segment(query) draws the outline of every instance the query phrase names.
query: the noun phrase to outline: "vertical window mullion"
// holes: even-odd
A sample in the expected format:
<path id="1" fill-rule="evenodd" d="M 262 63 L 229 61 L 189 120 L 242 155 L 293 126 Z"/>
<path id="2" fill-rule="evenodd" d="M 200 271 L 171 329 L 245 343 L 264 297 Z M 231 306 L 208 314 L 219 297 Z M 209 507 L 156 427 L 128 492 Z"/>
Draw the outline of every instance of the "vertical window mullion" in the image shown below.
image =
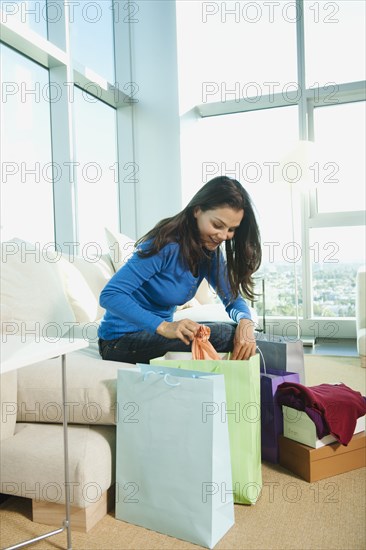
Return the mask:
<path id="1" fill-rule="evenodd" d="M 131 44 L 133 28 L 132 18 L 127 13 L 127 22 L 122 22 L 119 17 L 113 17 L 114 32 L 115 71 L 116 83 L 119 90 L 131 90 L 136 92 L 136 96 L 132 98 L 130 104 L 124 102 L 117 105 L 116 121 L 117 129 L 117 155 L 118 177 L 120 230 L 126 234 L 137 238 L 137 213 L 136 190 L 139 179 L 139 168 L 136 162 L 134 136 L 134 103 L 139 101 L 139 90 L 133 75 Z M 120 13 L 123 7 L 119 0 L 113 0 L 113 8 Z"/>
<path id="2" fill-rule="evenodd" d="M 73 72 L 71 63 L 69 29 L 70 14 L 68 5 L 62 1 L 57 0 L 63 15 L 56 21 L 48 24 L 48 34 L 49 40 L 66 51 L 66 64 L 50 67 L 50 80 L 61 93 L 58 101 L 50 101 L 52 155 L 54 166 L 54 197 L 55 219 L 55 240 L 62 250 L 69 251 L 69 245 L 65 243 L 77 243 L 77 225 L 75 203 L 75 172 L 73 165 L 75 158 L 74 154 L 72 109 L 73 103 Z"/>
<path id="3" fill-rule="evenodd" d="M 72 154 L 71 122 L 70 118 L 68 93 L 73 93 L 72 87 L 67 90 L 65 89 L 65 82 L 68 82 L 68 86 L 73 86 L 68 81 L 68 72 L 66 66 L 58 66 L 50 69 L 50 82 L 58 84 L 63 91 L 59 101 L 50 103 L 51 124 L 52 155 L 54 170 L 54 184 L 55 226 L 55 239 L 58 245 L 64 250 L 68 246 L 64 243 L 76 242 L 77 238 L 76 231 L 75 204 L 75 171 L 73 168 L 73 162 L 74 158 Z"/>
<path id="4" fill-rule="evenodd" d="M 304 21 L 304 4 L 303 0 L 296 0 L 297 13 L 302 15 L 296 20 L 297 53 L 298 81 L 298 86 L 301 92 L 300 98 L 298 106 L 299 112 L 299 139 L 304 140 L 308 139 L 308 121 L 306 89 L 305 80 L 306 82 L 305 69 L 305 44 Z M 308 214 L 308 205 L 306 201 L 306 195 L 303 191 L 301 194 L 301 239 L 302 261 L 302 305 L 303 319 L 308 319 L 311 315 L 311 280 L 309 254 L 309 236 L 307 224 Z"/>
<path id="5" fill-rule="evenodd" d="M 296 24 L 297 50 L 297 63 L 298 87 L 301 93 L 298 106 L 299 108 L 299 140 L 306 140 L 308 136 L 307 119 L 307 103 L 306 96 L 305 73 L 305 46 L 304 23 L 304 5 L 303 0 L 296 0 L 296 4 L 297 14 L 301 15 L 297 17 Z"/>

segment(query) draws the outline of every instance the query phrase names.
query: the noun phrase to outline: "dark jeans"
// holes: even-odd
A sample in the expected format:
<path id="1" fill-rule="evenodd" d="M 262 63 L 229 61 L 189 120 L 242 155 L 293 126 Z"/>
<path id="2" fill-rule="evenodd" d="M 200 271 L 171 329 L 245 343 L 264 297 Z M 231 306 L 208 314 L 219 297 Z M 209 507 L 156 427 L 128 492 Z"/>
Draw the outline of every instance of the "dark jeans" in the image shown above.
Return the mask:
<path id="1" fill-rule="evenodd" d="M 191 345 L 186 345 L 179 339 L 168 339 L 157 334 L 152 334 L 145 331 L 138 332 L 128 333 L 117 339 L 111 340 L 105 340 L 99 339 L 99 352 L 103 359 L 135 364 L 140 363 L 148 364 L 151 359 L 162 356 L 169 351 L 191 352 Z M 233 350 L 233 340 L 236 328 L 236 325 L 228 323 L 208 323 L 203 323 L 211 329 L 210 341 L 217 352 L 228 352 Z"/>

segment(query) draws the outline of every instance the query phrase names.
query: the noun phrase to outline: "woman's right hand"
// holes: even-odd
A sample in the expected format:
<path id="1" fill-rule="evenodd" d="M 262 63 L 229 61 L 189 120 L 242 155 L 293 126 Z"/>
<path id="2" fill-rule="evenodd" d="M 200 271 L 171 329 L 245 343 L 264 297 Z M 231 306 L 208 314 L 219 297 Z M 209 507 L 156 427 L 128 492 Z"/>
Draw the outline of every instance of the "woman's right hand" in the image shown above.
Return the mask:
<path id="1" fill-rule="evenodd" d="M 187 345 L 189 345 L 200 327 L 201 325 L 189 319 L 185 319 L 175 322 L 168 322 L 164 321 L 156 328 L 156 333 L 169 339 L 175 339 L 177 338 L 183 341 Z"/>

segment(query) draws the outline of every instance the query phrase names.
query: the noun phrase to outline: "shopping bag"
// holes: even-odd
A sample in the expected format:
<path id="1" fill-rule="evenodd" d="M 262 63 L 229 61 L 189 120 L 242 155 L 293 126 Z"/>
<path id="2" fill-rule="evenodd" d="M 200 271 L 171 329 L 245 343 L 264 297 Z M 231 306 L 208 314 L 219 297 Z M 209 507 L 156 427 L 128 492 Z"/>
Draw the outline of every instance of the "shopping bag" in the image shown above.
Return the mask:
<path id="1" fill-rule="evenodd" d="M 277 403 L 276 394 L 278 386 L 285 381 L 294 382 L 299 382 L 299 374 L 283 371 L 265 368 L 265 372 L 261 372 L 260 376 L 261 398 L 261 455 L 263 460 L 273 463 L 279 463 L 279 444 L 278 440 L 279 436 L 283 434 L 283 416 L 282 407 Z"/>
<path id="2" fill-rule="evenodd" d="M 234 523 L 234 514 L 228 428 L 215 409 L 216 404 L 226 404 L 224 377 L 220 375 L 142 365 L 137 365 L 137 369 L 119 369 L 117 385 L 118 413 L 117 431 L 116 479 L 117 485 L 116 518 L 209 548 L 216 544 Z"/>
<path id="3" fill-rule="evenodd" d="M 226 395 L 227 406 L 221 407 L 220 414 L 223 422 L 227 422 L 229 431 L 234 499 L 234 503 L 254 504 L 258 498 L 262 487 L 260 425 L 260 380 L 259 357 L 256 355 L 245 361 L 228 360 L 226 355 L 221 354 L 222 360 L 191 360 L 191 353 L 181 352 L 168 352 L 164 357 L 153 359 L 150 363 L 156 366 L 161 365 L 167 365 L 171 367 L 195 370 L 206 372 L 223 374 L 225 379 Z"/>
<path id="4" fill-rule="evenodd" d="M 260 360 L 261 370 L 264 368 L 263 360 L 265 361 L 267 368 L 275 370 L 286 371 L 299 374 L 300 382 L 305 385 L 304 358 L 303 344 L 300 339 L 294 340 L 279 336 L 256 333 L 255 335 L 257 348 L 261 351 L 263 355 Z"/>

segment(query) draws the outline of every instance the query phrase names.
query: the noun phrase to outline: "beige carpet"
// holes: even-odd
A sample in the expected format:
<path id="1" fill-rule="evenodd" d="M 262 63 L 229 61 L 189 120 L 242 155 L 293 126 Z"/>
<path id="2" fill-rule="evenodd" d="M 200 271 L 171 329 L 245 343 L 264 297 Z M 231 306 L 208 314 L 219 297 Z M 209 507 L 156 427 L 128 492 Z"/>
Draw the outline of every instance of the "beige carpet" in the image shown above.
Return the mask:
<path id="1" fill-rule="evenodd" d="M 365 494 L 366 468 L 360 469 L 310 484 L 278 466 L 263 464 L 263 488 L 261 496 L 255 506 L 235 506 L 236 524 L 217 545 L 216 549 L 281 550 L 331 550 L 353 550 L 366 548 Z M 143 550 L 162 549 L 192 549 L 200 547 L 116 520 L 112 512 L 87 534 L 72 533 L 73 550 L 102 549 L 139 549 Z M 343 382 L 365 394 L 366 382 L 366 370 L 359 367 L 359 359 L 346 358 L 306 356 L 306 368 L 307 386 L 327 382 Z M 31 508 L 29 500 L 12 497 L 1 505 L 1 548 L 47 531 L 47 527 L 31 523 Z M 65 548 L 66 534 L 61 534 L 33 545 L 34 549 L 54 549 Z"/>
<path id="2" fill-rule="evenodd" d="M 366 369 L 360 367 L 360 359 L 357 357 L 349 357 L 345 358 L 330 356 L 305 355 L 305 363 L 306 385 L 310 386 L 320 384 L 324 382 L 331 383 L 342 382 L 365 395 L 366 395 Z"/>

